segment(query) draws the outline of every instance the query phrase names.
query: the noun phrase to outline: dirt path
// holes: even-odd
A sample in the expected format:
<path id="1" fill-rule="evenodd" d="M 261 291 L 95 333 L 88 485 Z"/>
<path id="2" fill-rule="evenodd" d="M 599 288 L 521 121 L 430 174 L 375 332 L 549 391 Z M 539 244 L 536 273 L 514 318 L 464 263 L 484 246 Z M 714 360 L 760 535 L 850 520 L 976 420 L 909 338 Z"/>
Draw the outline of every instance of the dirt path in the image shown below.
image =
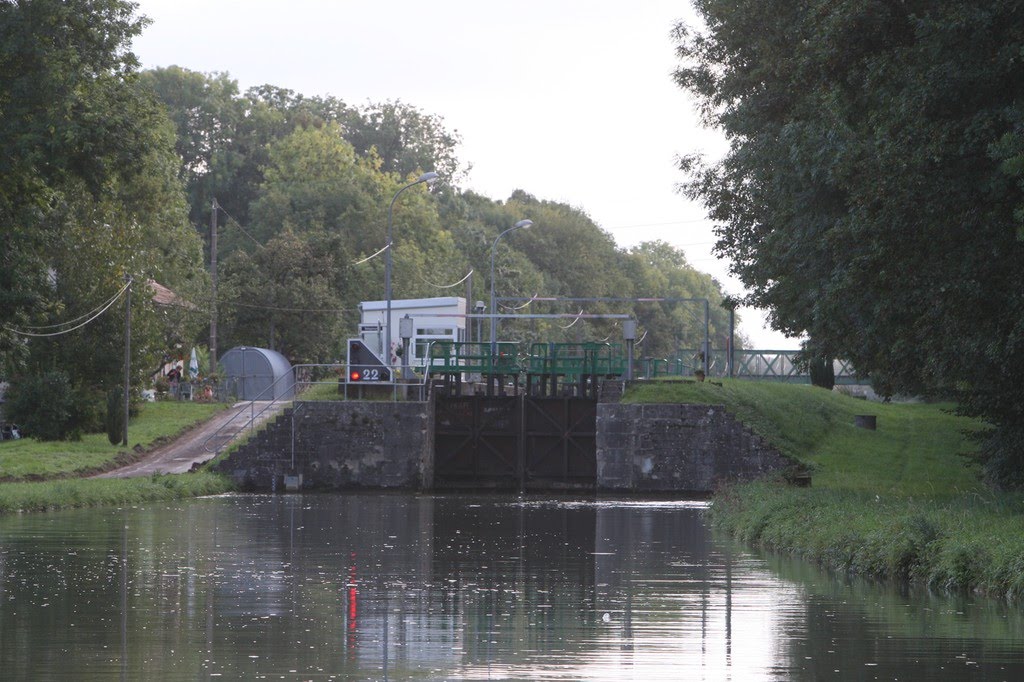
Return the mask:
<path id="1" fill-rule="evenodd" d="M 98 478 L 132 477 L 148 476 L 154 474 L 174 474 L 188 472 L 194 464 L 206 462 L 214 457 L 214 453 L 207 450 L 205 446 L 208 439 L 224 426 L 231 439 L 238 435 L 242 426 L 247 424 L 251 413 L 258 413 L 269 404 L 256 402 L 254 408 L 250 408 L 250 402 L 241 402 L 217 414 L 209 420 L 187 432 L 173 442 L 161 446 L 149 453 L 142 459 L 127 466 L 97 475 Z M 259 423 L 275 416 L 287 405 L 278 402 L 265 412 L 256 422 Z"/>

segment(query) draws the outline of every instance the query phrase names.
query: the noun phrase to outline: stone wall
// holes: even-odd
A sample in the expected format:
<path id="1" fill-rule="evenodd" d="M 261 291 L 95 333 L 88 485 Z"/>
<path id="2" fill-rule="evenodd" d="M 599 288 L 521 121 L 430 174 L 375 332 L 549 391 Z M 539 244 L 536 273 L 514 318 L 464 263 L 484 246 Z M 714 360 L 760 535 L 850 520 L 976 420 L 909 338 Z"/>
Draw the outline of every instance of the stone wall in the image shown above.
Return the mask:
<path id="1" fill-rule="evenodd" d="M 282 490 L 285 475 L 300 474 L 305 489 L 378 488 L 419 489 L 431 486 L 433 475 L 433 432 L 429 404 L 423 402 L 318 401 L 314 402 L 296 402 L 215 468 L 232 476 L 245 487 L 260 490 Z"/>
<path id="2" fill-rule="evenodd" d="M 597 412 L 597 489 L 602 490 L 709 492 L 714 490 L 721 482 L 753 479 L 772 472 L 792 467 L 793 463 L 719 406 L 666 404 L 611 404 L 601 403 Z"/>
<path id="3" fill-rule="evenodd" d="M 282 491 L 285 475 L 301 474 L 304 489 L 340 489 L 361 488 L 430 489 L 433 484 L 433 417 L 429 402 L 334 401 L 330 402 L 297 402 L 215 467 L 249 489 Z M 775 471 L 792 468 L 793 464 L 719 406 L 696 405 L 600 403 L 597 408 L 596 442 L 597 490 L 648 492 L 709 492 L 725 481 L 750 480 Z"/>

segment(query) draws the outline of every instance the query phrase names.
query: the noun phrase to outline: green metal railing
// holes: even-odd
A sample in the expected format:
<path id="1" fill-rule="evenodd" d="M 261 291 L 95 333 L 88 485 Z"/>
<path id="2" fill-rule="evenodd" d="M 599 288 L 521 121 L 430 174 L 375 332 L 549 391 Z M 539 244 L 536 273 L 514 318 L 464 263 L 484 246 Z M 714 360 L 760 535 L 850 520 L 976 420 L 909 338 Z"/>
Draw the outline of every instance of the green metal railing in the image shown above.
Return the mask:
<path id="1" fill-rule="evenodd" d="M 490 343 L 434 341 L 430 348 L 427 367 L 428 374 L 437 375 L 467 373 L 494 374 L 518 374 L 521 370 L 518 353 L 519 344 L 514 342 L 497 342 L 495 346 L 496 352 L 492 357 Z"/>
<path id="2" fill-rule="evenodd" d="M 490 343 L 436 341 L 430 346 L 426 372 L 431 375 L 477 374 L 486 375 L 509 375 L 523 373 L 536 376 L 554 376 L 576 379 L 582 376 L 623 376 L 627 370 L 623 345 L 600 342 L 559 343 L 532 343 L 525 354 L 520 354 L 520 344 L 513 342 L 498 342 L 493 357 Z M 733 377 L 743 379 L 780 381 L 794 383 L 809 383 L 809 375 L 795 363 L 799 351 L 785 350 L 737 350 L 734 355 Z M 635 360 L 635 376 L 648 378 L 690 376 L 703 367 L 703 359 L 699 351 L 683 349 L 671 358 L 640 357 Z M 728 358 L 725 350 L 712 350 L 709 356 L 709 377 L 724 377 L 728 375 Z M 857 383 L 858 379 L 852 366 L 848 361 L 836 360 L 834 364 L 837 384 Z"/>
<path id="3" fill-rule="evenodd" d="M 580 343 L 534 343 L 530 347 L 526 365 L 527 373 L 535 375 L 552 375 L 570 377 L 578 377 L 583 375 L 600 376 L 622 375 L 625 371 L 626 361 L 621 345 L 597 342 L 584 342 Z"/>

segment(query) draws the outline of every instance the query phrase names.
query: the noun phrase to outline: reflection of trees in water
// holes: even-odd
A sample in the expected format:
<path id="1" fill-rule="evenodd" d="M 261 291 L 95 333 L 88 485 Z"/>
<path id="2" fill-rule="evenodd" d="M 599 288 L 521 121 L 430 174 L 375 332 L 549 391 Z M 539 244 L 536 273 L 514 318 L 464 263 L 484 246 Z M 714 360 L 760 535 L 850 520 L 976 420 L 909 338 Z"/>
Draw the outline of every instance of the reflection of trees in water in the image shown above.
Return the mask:
<path id="1" fill-rule="evenodd" d="M 835 669 L 850 675 L 852 668 L 860 672 L 869 662 L 872 675 L 882 679 L 958 680 L 973 675 L 995 679 L 1024 679 L 1024 663 L 1020 644 L 1024 636 L 1024 612 L 1014 605 L 971 595 L 947 596 L 916 586 L 872 582 L 863 578 L 824 572 L 805 562 L 778 556 L 767 556 L 766 560 L 773 572 L 802 586 L 806 592 L 799 615 L 786 620 L 785 635 L 779 640 L 787 645 L 786 657 L 811 680 L 835 675 Z"/>
<path id="2" fill-rule="evenodd" d="M 933 656 L 928 664 L 962 672 L 966 663 L 952 658 L 960 653 L 1019 662 L 1022 615 L 989 602 L 901 594 L 858 582 L 835 581 L 803 564 L 763 566 L 763 561 L 710 538 L 697 510 L 644 504 L 519 502 L 514 498 L 351 494 L 335 496 L 243 497 L 190 501 L 160 508 L 78 512 L 0 520 L 0 658 L 8 669 L 55 677 L 72 672 L 135 679 L 185 669 L 186 676 L 313 673 L 380 680 L 386 667 L 392 674 L 530 676 L 530 670 L 616 670 L 624 666 L 681 666 L 716 677 L 793 672 L 797 677 L 831 676 L 836 658 L 850 667 L 878 661 L 878 672 L 904 675 L 907 650 Z"/>
<path id="3" fill-rule="evenodd" d="M 594 553 L 595 513 L 593 508 L 570 508 L 554 505 L 521 504 L 513 501 L 483 500 L 480 507 L 469 507 L 459 498 L 439 499 L 435 514 L 433 571 L 436 579 L 447 585 L 446 614 L 462 622 L 466 662 L 471 665 L 519 655 L 520 651 L 544 651 L 549 654 L 577 647 L 575 631 L 594 623 Z"/>

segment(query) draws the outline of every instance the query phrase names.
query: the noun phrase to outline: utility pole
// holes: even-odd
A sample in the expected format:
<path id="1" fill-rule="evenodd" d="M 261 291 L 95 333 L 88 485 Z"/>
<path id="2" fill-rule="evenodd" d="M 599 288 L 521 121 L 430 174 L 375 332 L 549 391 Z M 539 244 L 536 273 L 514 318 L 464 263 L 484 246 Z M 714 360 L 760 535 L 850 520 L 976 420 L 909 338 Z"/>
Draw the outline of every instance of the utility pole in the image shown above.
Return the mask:
<path id="1" fill-rule="evenodd" d="M 128 427 L 130 400 L 131 354 L 131 292 L 133 280 L 132 275 L 124 275 L 127 282 L 125 316 L 125 348 L 124 371 L 124 406 L 122 441 L 122 446 L 128 447 Z"/>
<path id="2" fill-rule="evenodd" d="M 465 296 L 467 313 L 472 312 L 473 298 L 473 281 L 474 271 L 471 269 L 467 279 Z M 466 318 L 466 340 L 472 342 L 473 338 L 473 324 L 471 318 Z"/>
<path id="3" fill-rule="evenodd" d="M 218 249 L 217 216 L 219 207 L 215 197 L 212 202 L 210 229 L 210 260 L 212 289 L 211 294 L 211 315 L 210 324 L 209 373 L 214 376 L 217 366 L 217 322 L 218 312 L 217 303 L 218 267 L 217 263 Z"/>

